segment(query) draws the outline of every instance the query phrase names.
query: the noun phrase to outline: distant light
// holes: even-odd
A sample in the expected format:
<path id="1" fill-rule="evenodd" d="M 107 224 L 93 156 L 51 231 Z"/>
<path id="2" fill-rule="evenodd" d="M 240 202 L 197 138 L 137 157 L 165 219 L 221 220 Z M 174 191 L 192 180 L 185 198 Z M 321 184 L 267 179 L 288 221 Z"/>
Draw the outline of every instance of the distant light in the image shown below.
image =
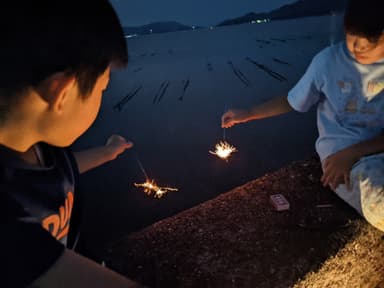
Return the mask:
<path id="1" fill-rule="evenodd" d="M 194 31 L 196 27 L 194 26 L 192 26 L 192 28 Z"/>
<path id="2" fill-rule="evenodd" d="M 270 19 L 266 18 L 268 19 L 261 19 L 253 20 L 249 23 L 253 24 L 256 24 L 265 23 L 270 21 Z"/>
<path id="3" fill-rule="evenodd" d="M 213 30 L 214 29 L 213 26 L 209 26 L 211 27 L 208 29 Z"/>
<path id="4" fill-rule="evenodd" d="M 149 33 L 153 33 L 153 29 L 148 30 L 151 32 Z"/>
<path id="5" fill-rule="evenodd" d="M 131 35 L 126 35 L 125 38 L 133 38 L 139 36 L 136 34 L 129 34 Z"/>

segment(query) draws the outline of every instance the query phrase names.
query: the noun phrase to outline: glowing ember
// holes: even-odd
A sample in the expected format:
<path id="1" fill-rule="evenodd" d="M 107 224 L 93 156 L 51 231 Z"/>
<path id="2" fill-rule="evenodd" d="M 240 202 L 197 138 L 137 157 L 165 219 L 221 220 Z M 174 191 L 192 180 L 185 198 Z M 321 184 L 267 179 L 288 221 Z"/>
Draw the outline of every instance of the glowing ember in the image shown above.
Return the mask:
<path id="1" fill-rule="evenodd" d="M 230 157 L 232 153 L 237 152 L 237 150 L 236 148 L 225 141 L 221 141 L 220 143 L 216 144 L 215 149 L 217 149 L 213 152 L 214 151 L 209 151 L 210 153 L 219 157 L 225 160 L 226 160 Z"/>
<path id="2" fill-rule="evenodd" d="M 141 187 L 144 188 L 144 192 L 149 195 L 151 195 L 153 194 L 155 198 L 159 198 L 163 197 L 166 193 L 174 191 L 178 191 L 178 189 L 174 188 L 163 187 L 159 187 L 154 181 L 155 180 L 147 180 L 145 183 L 141 184 L 133 184 L 137 187 Z"/>

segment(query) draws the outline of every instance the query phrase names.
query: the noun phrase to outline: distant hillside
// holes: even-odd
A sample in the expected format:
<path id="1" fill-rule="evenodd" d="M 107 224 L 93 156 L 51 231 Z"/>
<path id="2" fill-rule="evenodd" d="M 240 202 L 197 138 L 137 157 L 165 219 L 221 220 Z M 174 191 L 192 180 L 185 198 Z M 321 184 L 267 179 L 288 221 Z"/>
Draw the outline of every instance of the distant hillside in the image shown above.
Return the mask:
<path id="1" fill-rule="evenodd" d="M 295 18 L 312 16 L 323 15 L 329 14 L 333 12 L 340 12 L 344 10 L 345 6 L 346 0 L 299 0 L 291 4 L 285 5 L 275 10 L 269 12 L 261 13 L 250 13 L 238 18 L 230 19 L 218 24 L 218 26 L 234 25 L 238 24 L 249 23 L 253 21 L 264 19 L 268 19 L 273 20 Z"/>
<path id="2" fill-rule="evenodd" d="M 125 26 L 124 31 L 126 35 L 139 34 L 137 35 L 149 34 L 173 32 L 186 30 L 190 30 L 194 29 L 190 26 L 185 25 L 175 22 L 155 22 L 157 23 L 152 23 L 147 25 L 135 27 L 126 27 Z"/>

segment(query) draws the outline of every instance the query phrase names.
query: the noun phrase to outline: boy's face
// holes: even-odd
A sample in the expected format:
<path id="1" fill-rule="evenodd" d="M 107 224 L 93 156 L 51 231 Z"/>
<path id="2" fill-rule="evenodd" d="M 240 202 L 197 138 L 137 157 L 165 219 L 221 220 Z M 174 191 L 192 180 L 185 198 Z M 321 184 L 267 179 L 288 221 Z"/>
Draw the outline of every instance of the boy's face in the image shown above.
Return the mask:
<path id="1" fill-rule="evenodd" d="M 103 92 L 108 86 L 110 74 L 110 68 L 108 67 L 104 73 L 99 77 L 90 95 L 83 97 L 79 94 L 79 90 L 76 84 L 70 93 L 71 94 L 65 104 L 65 108 L 60 116 L 56 118 L 54 125 L 50 125 L 51 129 L 48 143 L 61 147 L 69 146 L 89 128 L 95 120 L 100 108 Z"/>
<path id="2" fill-rule="evenodd" d="M 369 41 L 367 38 L 355 35 L 349 34 L 351 33 L 346 33 L 346 41 L 348 49 L 355 60 L 361 64 L 372 64 L 380 60 L 384 59 L 384 35 L 381 36 L 377 41 L 373 42 Z"/>

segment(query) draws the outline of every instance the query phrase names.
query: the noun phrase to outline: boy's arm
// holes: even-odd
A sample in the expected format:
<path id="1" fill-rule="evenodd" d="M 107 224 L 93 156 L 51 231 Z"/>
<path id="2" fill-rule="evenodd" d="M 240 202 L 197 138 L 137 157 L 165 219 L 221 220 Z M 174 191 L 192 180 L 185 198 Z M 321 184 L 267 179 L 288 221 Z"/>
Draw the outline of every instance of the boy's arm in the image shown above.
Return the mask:
<path id="1" fill-rule="evenodd" d="M 384 152 L 384 134 L 374 138 L 351 146 L 334 154 L 330 156 L 324 161 L 323 166 L 324 172 L 321 180 L 324 186 L 328 186 L 329 185 L 332 189 L 336 189 L 338 185 L 345 184 L 350 190 L 350 172 L 353 165 L 363 157 L 366 156 L 379 153 Z"/>
<path id="2" fill-rule="evenodd" d="M 84 257 L 79 255 L 68 249 L 66 249 L 62 255 L 50 269 L 30 286 L 30 288 L 38 287 L 41 288 L 60 287 L 83 288 L 83 287 L 102 288 L 108 287 L 115 288 L 144 287 L 130 280 Z"/>
<path id="3" fill-rule="evenodd" d="M 123 137 L 116 135 L 112 135 L 108 140 L 105 146 L 98 147 L 74 153 L 74 156 L 76 160 L 78 167 L 80 173 L 84 173 L 105 163 L 115 159 L 119 155 L 127 149 L 131 148 L 134 145 L 130 142 L 127 142 Z"/>
<path id="4" fill-rule="evenodd" d="M 222 127 L 227 128 L 231 127 L 237 124 L 259 119 L 271 117 L 287 113 L 294 110 L 291 106 L 288 101 L 287 96 L 278 97 L 256 106 L 249 110 L 238 110 L 232 109 L 226 112 L 222 117 Z"/>

